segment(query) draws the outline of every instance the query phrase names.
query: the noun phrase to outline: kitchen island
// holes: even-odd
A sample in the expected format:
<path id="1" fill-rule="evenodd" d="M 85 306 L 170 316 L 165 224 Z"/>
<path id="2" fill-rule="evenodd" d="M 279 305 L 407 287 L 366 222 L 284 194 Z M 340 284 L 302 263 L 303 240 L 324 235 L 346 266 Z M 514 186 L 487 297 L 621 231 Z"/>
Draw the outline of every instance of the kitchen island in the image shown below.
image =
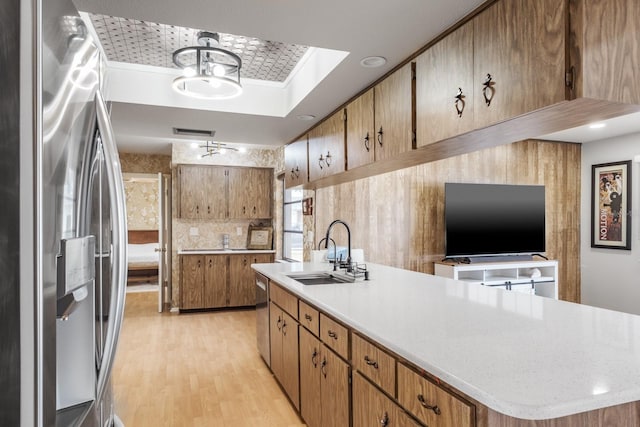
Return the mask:
<path id="1" fill-rule="evenodd" d="M 327 264 L 281 264 L 253 264 L 254 269 L 305 303 L 309 304 L 382 348 L 398 359 L 398 373 L 402 361 L 436 383 L 443 383 L 455 393 L 459 393 L 475 407 L 475 426 L 510 426 L 539 425 L 530 420 L 551 420 L 547 425 L 640 425 L 640 359 L 640 316 L 633 315 L 536 296 L 507 291 L 369 263 L 370 280 L 328 285 L 303 285 L 289 276 L 300 273 L 331 270 Z"/>

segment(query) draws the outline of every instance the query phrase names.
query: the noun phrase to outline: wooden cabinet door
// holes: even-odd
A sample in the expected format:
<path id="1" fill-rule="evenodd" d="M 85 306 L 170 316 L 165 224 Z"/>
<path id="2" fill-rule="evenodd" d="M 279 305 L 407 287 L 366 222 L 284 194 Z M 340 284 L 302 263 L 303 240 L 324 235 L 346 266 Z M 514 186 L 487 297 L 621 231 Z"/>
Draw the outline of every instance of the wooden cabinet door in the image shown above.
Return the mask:
<path id="1" fill-rule="evenodd" d="M 339 110 L 326 120 L 315 128 L 309 132 L 309 180 L 310 182 L 345 171 L 345 129 L 344 114 L 343 110 Z"/>
<path id="2" fill-rule="evenodd" d="M 274 375 L 280 382 L 282 385 L 283 369 L 283 358 L 282 347 L 283 337 L 282 333 L 283 311 L 278 306 L 271 302 L 270 303 L 270 351 L 271 369 Z"/>
<path id="3" fill-rule="evenodd" d="M 374 88 L 375 108 L 375 159 L 380 160 L 392 158 L 403 152 L 411 150 L 414 146 L 413 113 L 412 64 L 408 63 L 385 79 Z"/>
<path id="4" fill-rule="evenodd" d="M 299 351 L 298 324 L 296 320 L 286 313 L 281 311 L 283 317 L 283 321 L 281 329 L 282 341 L 282 374 L 281 383 L 288 395 L 297 410 L 300 408 L 299 395 Z"/>
<path id="5" fill-rule="evenodd" d="M 308 427 L 322 427 L 321 408 L 321 389 L 320 380 L 321 344 L 319 340 L 303 327 L 300 327 L 299 333 L 300 379 L 300 411 L 301 415 Z"/>
<path id="6" fill-rule="evenodd" d="M 473 22 L 468 22 L 431 47 L 417 58 L 416 65 L 416 143 L 418 147 L 423 146 L 468 132 L 474 129 L 474 114 L 473 43 Z"/>
<path id="7" fill-rule="evenodd" d="M 207 181 L 207 171 L 206 167 L 181 165 L 177 169 L 180 193 L 179 191 L 179 215 L 181 218 L 196 219 L 202 219 L 206 218 L 206 200 L 205 195 L 207 192 L 207 186 L 203 184 Z"/>
<path id="8" fill-rule="evenodd" d="M 185 309 L 195 309 L 204 308 L 204 257 L 199 255 L 182 255 L 180 259 L 181 261 L 181 276 L 180 299 L 181 301 L 180 308 Z"/>
<path id="9" fill-rule="evenodd" d="M 244 306 L 255 305 L 256 301 L 255 291 L 254 276 L 251 269 L 251 264 L 255 256 L 249 254 L 229 255 L 229 270 L 230 274 L 229 287 L 229 306 Z"/>
<path id="10" fill-rule="evenodd" d="M 247 192 L 250 196 L 249 205 L 250 209 L 249 213 L 249 217 L 253 219 L 266 219 L 272 217 L 272 206 L 271 202 L 273 198 L 272 190 L 273 176 L 273 170 L 264 168 L 252 168 L 249 171 L 250 182 L 245 183 L 245 189 L 248 184 Z"/>
<path id="11" fill-rule="evenodd" d="M 353 427 L 368 427 L 380 425 L 391 427 L 417 427 L 420 425 L 411 419 L 402 409 L 372 385 L 359 373 L 354 373 L 353 378 Z"/>
<path id="12" fill-rule="evenodd" d="M 226 168 L 218 166 L 202 166 L 205 170 L 204 175 L 204 181 L 197 183 L 205 188 L 205 202 L 204 206 L 206 219 L 224 219 L 228 217 L 227 192 L 227 183 Z"/>
<path id="13" fill-rule="evenodd" d="M 322 427 L 349 427 L 350 414 L 349 409 L 349 400 L 350 392 L 349 381 L 350 369 L 348 364 L 341 359 L 332 351 L 327 347 L 323 345 L 322 352 L 322 359 L 320 365 Z"/>
<path id="14" fill-rule="evenodd" d="M 248 168 L 238 167 L 228 169 L 228 174 L 229 214 L 229 218 L 236 219 L 246 219 L 271 218 L 272 181 L 273 169 L 259 168 Z"/>
<path id="15" fill-rule="evenodd" d="M 346 129 L 347 169 L 349 170 L 371 163 L 375 160 L 374 154 L 376 137 L 374 125 L 374 90 L 370 89 L 346 106 Z"/>
<path id="16" fill-rule="evenodd" d="M 306 184 L 308 180 L 308 135 L 305 135 L 297 141 L 285 146 L 284 152 L 285 176 L 285 188 L 290 188 Z"/>
<path id="17" fill-rule="evenodd" d="M 211 308 L 226 307 L 228 303 L 228 257 L 225 255 L 207 255 L 204 260 L 206 269 L 204 284 L 204 308 Z"/>
<path id="18" fill-rule="evenodd" d="M 565 72 L 568 2 L 553 0 L 500 0 L 474 18 L 474 76 L 475 80 L 474 109 L 475 127 L 483 127 L 539 109 L 565 100 Z M 489 74 L 491 77 L 490 88 L 483 93 L 484 83 Z M 484 95 L 491 101 L 488 106 Z"/>

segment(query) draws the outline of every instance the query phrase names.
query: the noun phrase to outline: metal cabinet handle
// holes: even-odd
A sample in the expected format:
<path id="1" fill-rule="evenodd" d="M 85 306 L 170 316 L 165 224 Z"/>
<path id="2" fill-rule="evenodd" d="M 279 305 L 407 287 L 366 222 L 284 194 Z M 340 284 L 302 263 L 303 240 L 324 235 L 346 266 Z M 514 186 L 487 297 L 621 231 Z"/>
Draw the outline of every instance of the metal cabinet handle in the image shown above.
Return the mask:
<path id="1" fill-rule="evenodd" d="M 211 213 L 211 209 L 209 205 L 207 207 L 207 213 L 210 214 Z"/>
<path id="2" fill-rule="evenodd" d="M 326 368 L 327 362 L 326 357 L 324 357 L 322 362 L 321 365 L 321 371 L 325 379 L 327 376 Z"/>
<path id="3" fill-rule="evenodd" d="M 369 132 L 367 132 L 365 137 L 364 140 L 364 145 L 367 152 L 371 151 L 370 150 L 370 139 Z"/>
<path id="4" fill-rule="evenodd" d="M 331 167 L 330 166 L 332 162 L 332 157 L 329 151 L 328 151 L 326 156 L 325 157 L 325 163 L 327 167 Z"/>
<path id="5" fill-rule="evenodd" d="M 247 264 L 247 260 L 245 257 L 243 260 L 243 266 L 245 266 L 246 268 Z"/>
<path id="6" fill-rule="evenodd" d="M 287 327 L 286 321 L 283 321 L 282 327 L 282 331 L 283 335 L 287 336 L 286 335 L 286 325 Z"/>
<path id="7" fill-rule="evenodd" d="M 366 356 L 365 354 L 364 359 L 367 365 L 371 366 L 375 369 L 378 369 L 379 365 L 378 365 L 377 361 L 371 360 L 367 354 Z"/>
<path id="8" fill-rule="evenodd" d="M 436 415 L 440 415 L 441 411 L 437 405 L 432 406 L 426 403 L 426 401 L 423 395 L 418 393 L 417 398 L 419 402 L 425 409 L 432 410 Z"/>
<path id="9" fill-rule="evenodd" d="M 212 259 L 209 259 L 209 268 L 213 267 L 212 266 Z"/>
<path id="10" fill-rule="evenodd" d="M 328 330 L 328 335 L 329 337 L 337 340 L 337 333 L 334 332 L 330 330 Z"/>
<path id="11" fill-rule="evenodd" d="M 495 82 L 492 81 L 492 77 L 491 74 L 487 74 L 487 75 L 484 82 L 483 83 L 483 87 L 482 91 L 485 102 L 487 106 L 490 106 L 493 97 L 495 93 L 495 87 L 494 89 Z"/>
<path id="12" fill-rule="evenodd" d="M 316 366 L 317 368 L 317 359 L 318 353 L 317 349 L 314 348 L 311 358 L 311 361 L 315 369 Z"/>
<path id="13" fill-rule="evenodd" d="M 297 165 L 294 170 L 292 167 L 291 174 L 292 178 L 298 178 L 299 176 L 299 168 Z"/>
<path id="14" fill-rule="evenodd" d="M 242 209 L 243 213 L 244 215 L 246 212 L 246 208 L 244 205 Z"/>
<path id="15" fill-rule="evenodd" d="M 389 417 L 387 412 L 385 411 L 384 415 L 383 416 L 379 421 L 382 427 L 387 427 L 389 424 Z"/>
<path id="16" fill-rule="evenodd" d="M 304 316 L 307 321 L 312 321 L 312 316 L 308 314 L 305 314 Z"/>
<path id="17" fill-rule="evenodd" d="M 323 155 L 321 154 L 318 161 L 319 162 L 319 166 L 322 171 L 323 168 L 323 163 L 325 160 Z"/>
<path id="18" fill-rule="evenodd" d="M 377 134 L 377 139 L 380 146 L 384 145 L 383 144 L 383 129 L 381 126 Z"/>
<path id="19" fill-rule="evenodd" d="M 280 329 L 281 331 L 281 327 L 280 324 L 282 323 L 282 319 L 279 315 L 278 318 L 276 325 L 279 331 Z"/>
<path id="20" fill-rule="evenodd" d="M 255 215 L 257 210 L 255 206 L 253 206 L 253 214 Z"/>
<path id="21" fill-rule="evenodd" d="M 201 266 L 201 260 L 198 260 L 197 266 L 198 270 Z"/>
<path id="22" fill-rule="evenodd" d="M 460 118 L 462 117 L 465 106 L 464 96 L 461 88 L 458 88 L 458 91 L 455 97 L 455 107 L 458 117 Z"/>
<path id="23" fill-rule="evenodd" d="M 199 207 L 200 206 L 196 205 L 196 213 L 199 214 Z"/>

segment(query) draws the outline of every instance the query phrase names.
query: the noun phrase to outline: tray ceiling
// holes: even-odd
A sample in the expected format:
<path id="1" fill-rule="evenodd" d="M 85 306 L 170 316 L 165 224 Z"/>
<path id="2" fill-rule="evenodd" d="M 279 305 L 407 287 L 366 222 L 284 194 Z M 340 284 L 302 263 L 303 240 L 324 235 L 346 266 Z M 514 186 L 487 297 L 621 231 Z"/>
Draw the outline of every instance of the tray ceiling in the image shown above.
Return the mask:
<path id="1" fill-rule="evenodd" d="M 201 29 L 197 29 L 112 16 L 90 13 L 89 16 L 108 60 L 112 61 L 169 68 L 177 68 L 172 59 L 173 52 L 181 47 L 198 46 L 197 35 Z M 308 46 L 296 45 L 225 33 L 220 33 L 220 46 L 240 56 L 242 60 L 241 78 L 278 82 L 284 82 L 308 49 Z M 215 28 L 205 30 L 215 32 Z"/>

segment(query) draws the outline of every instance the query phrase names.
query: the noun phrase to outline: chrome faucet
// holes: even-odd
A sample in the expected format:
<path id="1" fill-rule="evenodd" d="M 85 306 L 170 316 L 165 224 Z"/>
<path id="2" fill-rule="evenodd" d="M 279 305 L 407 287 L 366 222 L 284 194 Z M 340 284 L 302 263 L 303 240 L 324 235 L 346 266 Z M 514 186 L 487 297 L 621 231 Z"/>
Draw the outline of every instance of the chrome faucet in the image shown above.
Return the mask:
<path id="1" fill-rule="evenodd" d="M 328 248 L 329 241 L 334 239 L 330 239 L 330 232 L 332 228 L 335 224 L 342 224 L 346 229 L 348 237 L 348 250 L 346 262 L 347 267 L 347 271 L 350 272 L 351 270 L 351 238 L 350 229 L 348 225 L 344 221 L 337 219 L 332 222 L 328 227 L 326 232 L 325 241 L 325 249 L 329 249 Z M 336 270 L 338 261 L 334 256 L 334 270 Z M 335 241 L 334 243 L 334 249 L 335 247 Z"/>

